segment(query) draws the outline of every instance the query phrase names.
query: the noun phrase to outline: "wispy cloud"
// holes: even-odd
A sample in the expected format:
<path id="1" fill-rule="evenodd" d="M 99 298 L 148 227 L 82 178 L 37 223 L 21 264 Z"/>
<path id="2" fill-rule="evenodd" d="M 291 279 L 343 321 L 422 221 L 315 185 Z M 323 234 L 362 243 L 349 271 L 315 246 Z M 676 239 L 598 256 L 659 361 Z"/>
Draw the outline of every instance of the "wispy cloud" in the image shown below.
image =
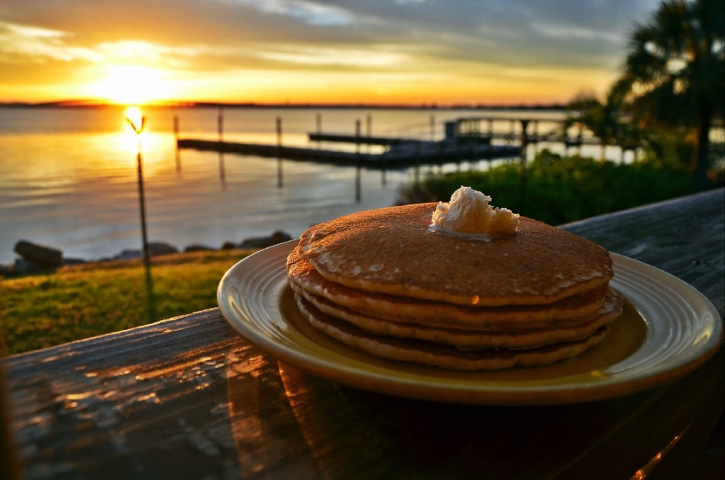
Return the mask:
<path id="1" fill-rule="evenodd" d="M 289 16 L 295 18 L 300 19 L 311 25 L 320 26 L 341 26 L 348 25 L 354 22 L 355 18 L 347 9 L 339 6 L 304 0 L 268 0 L 264 1 L 256 0 L 234 0 L 239 4 L 252 7 L 266 13 Z"/>
<path id="2" fill-rule="evenodd" d="M 375 68 L 397 66 L 403 66 L 411 57 L 407 54 L 389 51 L 337 48 L 329 48 L 306 47 L 302 48 L 290 48 L 284 51 L 260 51 L 253 55 L 263 59 L 296 64 L 318 66 L 335 66 L 365 68 Z"/>
<path id="3" fill-rule="evenodd" d="M 48 60 L 58 60 L 67 62 L 79 59 L 95 62 L 101 59 L 100 55 L 91 49 L 71 44 L 69 40 L 70 34 L 56 30 L 16 24 L 5 22 L 0 22 L 0 59 L 14 63 L 30 59 L 36 62 L 42 62 Z"/>
<path id="4" fill-rule="evenodd" d="M 547 37 L 563 39 L 582 40 L 580 39 L 603 41 L 618 44 L 623 44 L 624 40 L 620 36 L 605 32 L 598 31 L 591 28 L 580 27 L 573 25 L 563 25 L 549 24 L 538 22 L 531 22 L 530 25 L 533 30 Z"/>

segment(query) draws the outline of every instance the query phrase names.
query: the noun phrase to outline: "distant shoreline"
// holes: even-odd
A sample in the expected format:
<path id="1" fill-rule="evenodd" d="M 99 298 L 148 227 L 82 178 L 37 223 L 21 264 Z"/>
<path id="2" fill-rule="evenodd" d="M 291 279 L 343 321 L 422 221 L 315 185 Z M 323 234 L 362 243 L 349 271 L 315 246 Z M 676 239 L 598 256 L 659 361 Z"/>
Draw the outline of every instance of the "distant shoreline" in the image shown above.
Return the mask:
<path id="1" fill-rule="evenodd" d="M 459 110 L 554 110 L 565 111 L 567 106 L 558 103 L 546 104 L 524 104 L 502 105 L 460 104 L 441 106 L 434 104 L 409 105 L 403 104 L 395 105 L 373 104 L 297 104 L 227 103 L 205 102 L 180 102 L 178 103 L 141 105 L 145 108 L 221 108 L 244 109 L 360 109 L 383 110 L 427 110 L 436 111 Z M 0 108 L 22 108 L 35 109 L 52 108 L 73 109 L 77 108 L 86 109 L 121 108 L 127 105 L 96 103 L 88 103 L 88 101 L 72 101 L 65 101 L 36 103 L 22 102 L 0 102 Z"/>

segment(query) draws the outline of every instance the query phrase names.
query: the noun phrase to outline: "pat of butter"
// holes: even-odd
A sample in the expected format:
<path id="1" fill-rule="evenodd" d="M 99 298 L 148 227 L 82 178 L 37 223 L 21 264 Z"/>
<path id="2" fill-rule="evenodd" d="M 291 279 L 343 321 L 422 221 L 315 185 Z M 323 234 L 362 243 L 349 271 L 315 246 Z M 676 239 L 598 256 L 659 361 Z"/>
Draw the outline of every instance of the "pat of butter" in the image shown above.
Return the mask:
<path id="1" fill-rule="evenodd" d="M 444 232 L 467 237 L 477 237 L 482 240 L 486 241 L 494 238 L 513 235 L 519 224 L 519 215 L 512 213 L 509 209 L 492 207 L 489 203 L 492 198 L 469 187 L 462 186 L 452 194 L 450 202 L 440 202 L 433 214 L 432 219 L 431 230 Z"/>

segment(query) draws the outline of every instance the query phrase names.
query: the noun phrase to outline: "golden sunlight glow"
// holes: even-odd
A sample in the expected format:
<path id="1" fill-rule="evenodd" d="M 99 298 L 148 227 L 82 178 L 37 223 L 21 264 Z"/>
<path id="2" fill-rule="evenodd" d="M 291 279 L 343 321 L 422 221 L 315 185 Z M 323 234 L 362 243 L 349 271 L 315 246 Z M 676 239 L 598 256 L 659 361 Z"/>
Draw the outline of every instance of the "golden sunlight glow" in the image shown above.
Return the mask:
<path id="1" fill-rule="evenodd" d="M 106 77 L 99 81 L 88 86 L 88 94 L 96 98 L 102 98 L 112 103 L 123 104 L 142 104 L 172 98 L 176 92 L 163 78 L 165 73 L 159 69 L 129 65 L 107 65 L 106 70 Z"/>
<path id="2" fill-rule="evenodd" d="M 142 149 L 145 143 L 146 135 L 143 131 L 137 134 L 135 129 L 141 130 L 143 121 L 143 115 L 140 109 L 136 106 L 130 106 L 125 110 L 124 117 L 125 131 L 122 137 L 122 147 L 130 152 L 136 153 L 140 149 Z"/>
<path id="3" fill-rule="evenodd" d="M 129 106 L 125 112 L 125 117 L 127 120 L 126 124 L 128 129 L 130 129 L 133 133 L 134 129 L 136 130 L 140 130 L 142 125 L 143 117 L 141 110 L 136 106 Z M 130 121 L 133 125 L 133 127 L 127 122 Z"/>

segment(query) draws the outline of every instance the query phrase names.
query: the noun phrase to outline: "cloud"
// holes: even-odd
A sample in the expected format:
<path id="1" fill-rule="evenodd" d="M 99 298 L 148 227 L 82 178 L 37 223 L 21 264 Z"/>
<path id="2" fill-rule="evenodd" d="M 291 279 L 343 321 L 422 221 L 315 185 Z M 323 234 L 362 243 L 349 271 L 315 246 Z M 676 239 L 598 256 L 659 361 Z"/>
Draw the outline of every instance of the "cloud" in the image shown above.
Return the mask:
<path id="1" fill-rule="evenodd" d="M 78 59 L 94 62 L 99 61 L 101 57 L 94 51 L 84 47 L 72 45 L 68 41 L 69 34 L 61 31 L 31 26 L 22 25 L 5 22 L 0 22 L 0 60 L 16 63 L 30 59 L 34 61 L 58 60 L 68 62 Z"/>
<path id="2" fill-rule="evenodd" d="M 610 42 L 614 44 L 623 45 L 626 43 L 622 36 L 607 32 L 601 32 L 591 28 L 580 27 L 573 25 L 563 25 L 549 24 L 538 22 L 531 22 L 530 25 L 533 30 L 547 37 L 564 39 L 579 40 L 590 40 Z"/>
<path id="3" fill-rule="evenodd" d="M 376 68 L 396 66 L 398 67 L 410 60 L 410 55 L 392 51 L 333 48 L 306 47 L 298 48 L 291 47 L 285 51 L 260 51 L 253 55 L 264 59 L 296 64 L 318 66 L 335 66 L 361 68 Z"/>
<path id="4" fill-rule="evenodd" d="M 164 69 L 191 82 L 193 78 L 214 84 L 214 79 L 229 76 L 230 90 L 241 72 L 254 72 L 260 86 L 274 85 L 282 96 L 303 77 L 309 79 L 344 78 L 351 93 L 370 78 L 367 74 L 390 74 L 399 80 L 397 92 L 405 92 L 404 82 L 416 83 L 444 72 L 447 80 L 436 87 L 443 98 L 464 85 L 489 85 L 488 79 L 500 81 L 505 88 L 514 79 L 545 78 L 555 83 L 557 74 L 589 79 L 597 72 L 608 79 L 615 73 L 625 52 L 626 39 L 634 21 L 645 21 L 660 0 L 622 0 L 592 1 L 570 0 L 209 0 L 109 0 L 49 2 L 45 0 L 4 0 L 0 7 L 0 97 L 8 98 L 1 90 L 3 84 L 22 85 L 22 73 L 38 85 L 55 82 L 85 81 L 109 65 L 130 66 Z M 540 88 L 534 81 L 530 89 Z"/>
<path id="5" fill-rule="evenodd" d="M 256 0 L 236 0 L 236 3 L 254 8 L 266 13 L 288 16 L 302 20 L 310 25 L 319 26 L 341 26 L 348 25 L 354 22 L 354 16 L 347 10 L 342 7 L 304 0 L 268 0 L 264 1 Z"/>

